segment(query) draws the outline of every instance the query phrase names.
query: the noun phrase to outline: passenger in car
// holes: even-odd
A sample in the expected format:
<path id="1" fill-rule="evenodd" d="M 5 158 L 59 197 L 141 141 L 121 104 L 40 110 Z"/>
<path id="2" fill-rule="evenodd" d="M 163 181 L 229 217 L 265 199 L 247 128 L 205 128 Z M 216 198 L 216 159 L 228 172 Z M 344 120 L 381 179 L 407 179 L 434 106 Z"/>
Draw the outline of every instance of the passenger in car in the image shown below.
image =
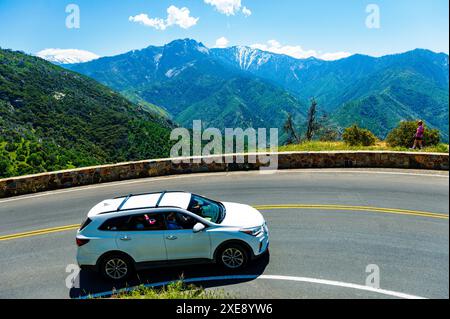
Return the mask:
<path id="1" fill-rule="evenodd" d="M 178 223 L 176 219 L 176 214 L 174 213 L 169 213 L 166 218 L 167 224 L 168 231 L 169 230 L 177 230 L 184 229 Z"/>

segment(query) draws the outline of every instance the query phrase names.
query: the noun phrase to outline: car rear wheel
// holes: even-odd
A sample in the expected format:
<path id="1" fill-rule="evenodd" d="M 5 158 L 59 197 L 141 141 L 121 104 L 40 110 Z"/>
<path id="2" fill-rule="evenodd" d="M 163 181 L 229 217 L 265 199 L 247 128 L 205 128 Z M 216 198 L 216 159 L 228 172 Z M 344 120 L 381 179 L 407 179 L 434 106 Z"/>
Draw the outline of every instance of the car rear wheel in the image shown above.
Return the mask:
<path id="1" fill-rule="evenodd" d="M 125 256 L 121 255 L 111 255 L 104 258 L 101 264 L 101 271 L 104 277 L 109 280 L 116 281 L 121 281 L 126 279 L 130 276 L 133 271 L 133 266 L 129 258 Z"/>
<path id="2" fill-rule="evenodd" d="M 219 256 L 219 260 L 222 265 L 226 268 L 232 270 L 237 270 L 241 269 L 245 267 L 248 261 L 248 254 L 245 248 L 240 245 L 236 244 L 231 244 L 233 245 L 228 245 L 221 250 Z"/>

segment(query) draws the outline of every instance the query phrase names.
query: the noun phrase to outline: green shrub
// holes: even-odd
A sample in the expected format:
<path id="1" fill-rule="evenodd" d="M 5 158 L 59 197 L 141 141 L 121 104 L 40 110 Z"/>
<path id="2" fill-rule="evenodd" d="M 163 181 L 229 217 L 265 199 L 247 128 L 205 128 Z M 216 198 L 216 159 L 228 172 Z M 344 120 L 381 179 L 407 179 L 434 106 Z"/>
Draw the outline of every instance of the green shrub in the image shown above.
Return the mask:
<path id="1" fill-rule="evenodd" d="M 9 163 L 8 159 L 0 155 L 0 179 L 2 176 L 6 176 L 8 173 L 9 167 Z"/>
<path id="2" fill-rule="evenodd" d="M 318 133 L 319 139 L 319 141 L 323 142 L 327 142 L 338 141 L 340 137 L 340 134 L 338 130 L 334 128 L 330 128 L 329 127 L 321 129 Z"/>
<path id="3" fill-rule="evenodd" d="M 418 124 L 414 121 L 403 121 L 395 128 L 388 134 L 386 141 L 389 146 L 394 147 L 410 147 L 413 145 Z M 440 142 L 440 134 L 439 130 L 433 129 L 429 129 L 425 127 L 424 138 L 423 146 L 437 146 Z"/>
<path id="4" fill-rule="evenodd" d="M 35 172 L 32 167 L 24 162 L 20 162 L 17 166 L 17 170 L 19 175 L 28 175 L 34 173 L 36 173 Z"/>
<path id="5" fill-rule="evenodd" d="M 13 152 L 17 150 L 18 146 L 16 144 L 12 143 L 7 143 L 5 146 L 5 150 L 9 152 Z"/>
<path id="6" fill-rule="evenodd" d="M 41 165 L 46 163 L 43 163 L 43 159 L 40 153 L 33 153 L 28 157 L 27 162 L 30 166 L 37 167 L 38 167 Z"/>
<path id="7" fill-rule="evenodd" d="M 360 128 L 356 125 L 354 125 L 350 127 L 345 129 L 343 134 L 342 137 L 345 143 L 346 143 L 351 146 L 371 146 L 376 144 L 376 140 L 377 140 L 374 134 L 368 130 Z"/>
<path id="8" fill-rule="evenodd" d="M 187 285 L 181 280 L 176 282 L 172 283 L 165 287 L 159 288 L 148 288 L 141 286 L 129 292 L 118 294 L 112 297 L 118 299 L 175 299 L 179 300 L 196 299 L 230 299 L 233 297 L 222 290 L 215 290 L 207 291 L 203 288 L 192 285 Z"/>

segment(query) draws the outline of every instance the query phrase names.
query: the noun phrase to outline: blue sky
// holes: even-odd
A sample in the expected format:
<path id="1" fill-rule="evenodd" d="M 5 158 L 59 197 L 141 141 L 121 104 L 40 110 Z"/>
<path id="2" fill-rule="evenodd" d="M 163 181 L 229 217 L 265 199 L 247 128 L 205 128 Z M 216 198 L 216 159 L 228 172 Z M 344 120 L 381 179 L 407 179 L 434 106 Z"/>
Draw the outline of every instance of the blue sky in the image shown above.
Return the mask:
<path id="1" fill-rule="evenodd" d="M 213 48 L 218 38 L 226 38 L 221 45 L 250 45 L 293 55 L 314 55 L 324 57 L 328 54 L 348 54 L 359 53 L 377 56 L 419 48 L 448 53 L 449 42 L 448 15 L 449 5 L 448 0 L 233 0 L 72 0 L 0 0 L 0 46 L 32 53 L 51 48 L 87 50 L 101 56 L 117 54 L 152 45 L 161 45 L 179 38 L 193 38 Z M 80 29 L 70 29 L 66 27 L 66 6 L 72 3 L 80 7 Z M 380 28 L 367 28 L 366 23 L 366 7 L 372 3 L 377 5 L 380 11 Z M 172 20 L 168 20 L 167 8 L 175 8 Z M 226 9 L 226 3 L 233 4 L 232 11 Z M 189 16 L 182 10 L 185 6 L 189 11 Z M 140 23 L 147 16 L 147 25 Z M 137 17 L 136 22 L 130 21 L 130 17 Z"/>

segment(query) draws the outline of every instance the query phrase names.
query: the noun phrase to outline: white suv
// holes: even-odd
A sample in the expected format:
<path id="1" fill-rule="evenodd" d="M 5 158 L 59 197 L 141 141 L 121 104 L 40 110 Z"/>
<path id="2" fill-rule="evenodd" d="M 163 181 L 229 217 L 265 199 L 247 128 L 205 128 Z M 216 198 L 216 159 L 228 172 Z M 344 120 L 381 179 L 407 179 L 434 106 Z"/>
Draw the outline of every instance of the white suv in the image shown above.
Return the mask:
<path id="1" fill-rule="evenodd" d="M 198 195 L 184 192 L 163 192 L 135 195 L 106 200 L 93 207 L 77 234 L 76 242 L 78 246 L 77 261 L 82 269 L 92 269 L 100 272 L 107 278 L 113 280 L 124 280 L 133 272 L 146 268 L 163 266 L 205 263 L 218 263 L 229 269 L 242 269 L 248 261 L 261 256 L 268 251 L 269 241 L 269 233 L 265 220 L 259 211 L 247 205 L 217 202 Z"/>

